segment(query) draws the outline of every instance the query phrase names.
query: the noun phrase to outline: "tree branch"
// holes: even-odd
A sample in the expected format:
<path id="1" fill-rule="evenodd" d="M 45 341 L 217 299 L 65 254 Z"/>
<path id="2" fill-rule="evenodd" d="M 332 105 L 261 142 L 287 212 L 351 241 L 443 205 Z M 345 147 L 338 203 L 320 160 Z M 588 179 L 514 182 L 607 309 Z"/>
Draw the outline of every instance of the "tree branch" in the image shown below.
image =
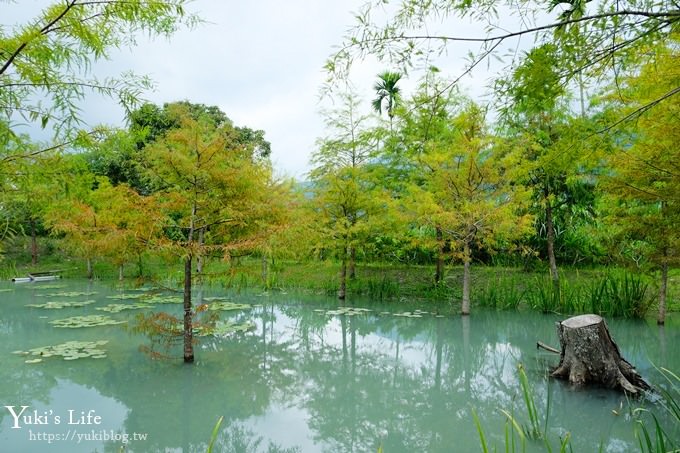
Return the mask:
<path id="1" fill-rule="evenodd" d="M 484 38 L 464 37 L 455 37 L 444 35 L 432 36 L 434 35 L 410 35 L 388 36 L 357 40 L 352 41 L 349 45 L 344 46 L 341 51 L 364 43 L 407 40 L 433 40 L 467 42 L 477 42 L 486 43 L 505 40 L 511 38 L 534 33 L 546 30 L 564 27 L 564 26 L 578 23 L 622 16 L 640 16 L 650 18 L 660 18 L 667 19 L 669 24 L 674 22 L 680 20 L 680 11 L 655 12 L 628 10 L 622 10 L 613 12 L 597 14 L 573 19 L 561 21 L 517 31 L 510 32 L 493 36 L 488 36 Z"/>
<path id="2" fill-rule="evenodd" d="M 64 10 L 60 14 L 47 24 L 40 30 L 40 34 L 45 34 L 49 32 L 50 28 L 64 18 L 65 16 L 73 7 L 76 4 L 77 0 L 71 0 L 66 6 Z M 5 63 L 0 69 L 0 75 L 4 74 L 5 72 L 11 65 L 16 58 L 26 47 L 29 43 L 29 41 L 25 41 L 11 54 Z"/>

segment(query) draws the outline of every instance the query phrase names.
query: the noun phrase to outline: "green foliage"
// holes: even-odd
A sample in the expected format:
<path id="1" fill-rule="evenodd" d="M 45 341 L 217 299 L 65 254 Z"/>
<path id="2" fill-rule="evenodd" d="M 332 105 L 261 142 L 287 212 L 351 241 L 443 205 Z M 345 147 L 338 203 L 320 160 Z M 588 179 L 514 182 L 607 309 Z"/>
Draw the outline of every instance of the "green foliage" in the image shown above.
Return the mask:
<path id="1" fill-rule="evenodd" d="M 136 103 L 141 92 L 151 87 L 150 79 L 132 74 L 125 74 L 116 78 L 99 79 L 89 73 L 94 62 L 108 58 L 113 49 L 134 45 L 136 36 L 143 34 L 168 36 L 184 25 L 193 26 L 198 19 L 184 10 L 185 0 L 165 0 L 149 2 L 141 0 L 121 1 L 110 0 L 93 2 L 54 2 L 26 24 L 18 24 L 0 29 L 0 92 L 0 159 L 9 159 L 4 153 L 9 143 L 19 143 L 11 158 L 18 158 L 32 154 L 24 147 L 25 139 L 14 132 L 16 121 L 36 123 L 43 128 L 53 127 L 56 136 L 63 140 L 75 139 L 75 129 L 84 119 L 77 103 L 88 93 L 92 92 L 116 99 L 128 110 Z"/>
<path id="2" fill-rule="evenodd" d="M 168 131 L 182 128 L 182 115 L 187 115 L 195 121 L 206 121 L 212 128 L 221 130 L 228 140 L 233 143 L 234 147 L 241 147 L 248 150 L 252 158 L 262 160 L 267 159 L 271 152 L 271 145 L 264 137 L 265 132 L 261 130 L 254 130 L 247 127 L 234 126 L 232 121 L 219 107 L 193 103 L 186 101 L 181 101 L 170 103 L 165 103 L 162 107 L 150 103 L 146 103 L 130 113 L 130 134 L 136 140 L 137 148 L 142 149 L 148 144 L 160 140 Z"/>

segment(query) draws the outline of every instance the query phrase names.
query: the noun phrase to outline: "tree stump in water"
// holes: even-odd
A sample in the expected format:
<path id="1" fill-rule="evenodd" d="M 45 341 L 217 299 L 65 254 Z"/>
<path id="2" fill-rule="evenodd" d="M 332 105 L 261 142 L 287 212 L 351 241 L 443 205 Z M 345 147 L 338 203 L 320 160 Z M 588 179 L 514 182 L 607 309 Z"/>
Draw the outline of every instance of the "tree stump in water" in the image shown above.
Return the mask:
<path id="1" fill-rule="evenodd" d="M 608 388 L 621 390 L 633 394 L 637 394 L 651 387 L 643 380 L 632 365 L 622 358 L 618 347 L 611 338 L 606 323 L 602 317 L 592 314 L 587 314 L 570 318 L 556 325 L 561 346 L 560 363 L 551 376 L 567 379 L 572 383 L 578 385 L 589 383 L 600 384 Z"/>

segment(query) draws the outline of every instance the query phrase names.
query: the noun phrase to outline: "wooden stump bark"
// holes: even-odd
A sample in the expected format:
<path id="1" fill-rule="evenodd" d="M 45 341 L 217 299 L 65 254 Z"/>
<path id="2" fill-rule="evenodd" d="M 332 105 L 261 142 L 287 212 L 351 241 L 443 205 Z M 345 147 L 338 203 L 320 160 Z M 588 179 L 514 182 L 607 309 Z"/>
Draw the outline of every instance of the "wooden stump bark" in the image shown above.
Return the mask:
<path id="1" fill-rule="evenodd" d="M 589 383 L 599 384 L 608 388 L 621 390 L 633 394 L 637 394 L 650 388 L 629 362 L 622 358 L 618 347 L 611 337 L 604 319 L 598 315 L 588 314 L 570 318 L 557 324 L 557 331 L 561 346 L 560 362 L 557 368 L 552 372 L 552 376 L 569 380 L 572 384 L 581 385 Z"/>

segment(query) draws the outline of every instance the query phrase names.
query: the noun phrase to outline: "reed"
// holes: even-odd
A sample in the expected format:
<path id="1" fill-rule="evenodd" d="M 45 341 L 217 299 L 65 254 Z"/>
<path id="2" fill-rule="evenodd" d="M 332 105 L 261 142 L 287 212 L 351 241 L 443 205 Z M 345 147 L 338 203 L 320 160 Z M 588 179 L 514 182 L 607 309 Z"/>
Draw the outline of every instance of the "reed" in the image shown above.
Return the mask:
<path id="1" fill-rule="evenodd" d="M 218 420 L 216 424 L 213 429 L 206 453 L 212 453 L 214 445 L 219 434 L 219 430 L 225 416 L 221 416 Z"/>
<path id="2" fill-rule="evenodd" d="M 524 300 L 527 291 L 515 277 L 506 277 L 487 282 L 485 286 L 475 295 L 476 302 L 481 306 L 501 310 L 509 310 L 518 309 L 521 304 Z"/>

